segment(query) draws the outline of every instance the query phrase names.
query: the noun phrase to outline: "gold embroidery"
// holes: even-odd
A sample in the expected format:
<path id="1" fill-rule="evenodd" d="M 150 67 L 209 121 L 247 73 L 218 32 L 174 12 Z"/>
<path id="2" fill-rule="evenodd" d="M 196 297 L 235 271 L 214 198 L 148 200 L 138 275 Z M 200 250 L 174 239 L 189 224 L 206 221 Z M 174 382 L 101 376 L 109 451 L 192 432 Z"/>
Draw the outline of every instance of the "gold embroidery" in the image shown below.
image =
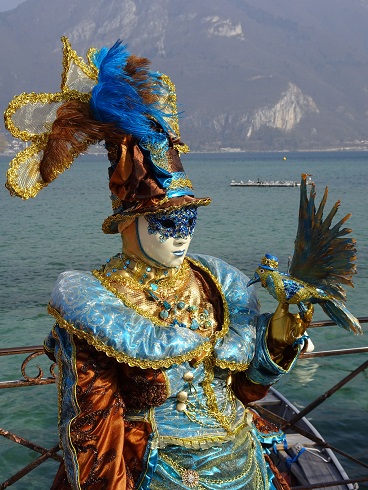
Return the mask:
<path id="1" fill-rule="evenodd" d="M 203 363 L 205 370 L 205 378 L 202 384 L 203 390 L 205 394 L 207 401 L 208 411 L 209 415 L 213 416 L 219 423 L 229 434 L 233 434 L 232 423 L 234 422 L 236 415 L 236 400 L 230 386 L 227 386 L 227 394 L 228 400 L 231 405 L 231 413 L 228 418 L 223 412 L 219 410 L 217 403 L 216 396 L 211 384 L 214 378 L 214 374 L 213 367 L 214 367 L 213 358 L 209 359 L 204 359 Z M 223 409 L 224 411 L 226 407 L 226 403 Z"/>
<path id="2" fill-rule="evenodd" d="M 114 198 L 113 200 L 112 198 L 112 208 L 114 212 L 116 210 L 122 205 L 123 201 L 122 200 L 118 198 Z"/>
<path id="3" fill-rule="evenodd" d="M 176 88 L 170 77 L 164 74 L 161 74 L 160 78 L 164 85 L 166 85 L 167 91 L 165 97 L 161 97 L 159 101 L 162 110 L 168 113 L 168 117 L 171 128 L 177 138 L 180 139 L 180 133 L 178 117 L 177 106 Z"/>
<path id="4" fill-rule="evenodd" d="M 146 266 L 148 265 L 134 257 L 127 257 L 122 254 L 118 254 L 109 260 L 107 264 L 99 271 L 93 271 L 94 276 L 99 279 L 102 284 L 126 304 L 133 308 L 141 315 L 149 319 L 157 325 L 166 327 L 174 325 L 191 328 L 201 335 L 212 336 L 217 327 L 217 323 L 214 317 L 213 306 L 206 298 L 201 282 L 196 279 L 186 258 L 179 269 L 171 268 L 164 270 Z"/>

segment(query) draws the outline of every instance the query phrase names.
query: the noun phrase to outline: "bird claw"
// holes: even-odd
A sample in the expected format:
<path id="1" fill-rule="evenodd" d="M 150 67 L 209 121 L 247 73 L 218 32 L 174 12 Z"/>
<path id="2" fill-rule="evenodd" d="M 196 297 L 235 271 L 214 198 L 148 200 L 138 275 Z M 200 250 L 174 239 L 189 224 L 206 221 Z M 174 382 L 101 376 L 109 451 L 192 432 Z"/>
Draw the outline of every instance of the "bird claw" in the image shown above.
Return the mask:
<path id="1" fill-rule="evenodd" d="M 305 329 L 309 326 L 312 320 L 314 312 L 314 307 L 312 303 L 302 303 L 302 302 L 298 304 L 298 306 L 302 323 Z"/>

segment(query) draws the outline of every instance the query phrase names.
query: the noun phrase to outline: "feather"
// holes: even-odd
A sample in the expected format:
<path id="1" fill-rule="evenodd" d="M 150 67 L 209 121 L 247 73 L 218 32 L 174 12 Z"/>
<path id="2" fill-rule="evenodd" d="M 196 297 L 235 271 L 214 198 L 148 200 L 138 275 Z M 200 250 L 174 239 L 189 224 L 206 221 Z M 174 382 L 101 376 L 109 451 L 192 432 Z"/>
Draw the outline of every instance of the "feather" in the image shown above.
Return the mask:
<path id="1" fill-rule="evenodd" d="M 320 304 L 322 308 L 329 317 L 339 326 L 344 328 L 348 331 L 352 331 L 356 334 L 361 334 L 362 330 L 360 325 L 358 321 L 347 309 L 343 303 L 334 299 L 325 302 L 321 302 Z"/>
<path id="2" fill-rule="evenodd" d="M 346 301 L 346 294 L 341 284 L 345 284 L 353 287 L 352 277 L 356 272 L 356 256 L 355 239 L 345 236 L 351 233 L 351 228 L 340 228 L 349 219 L 350 214 L 346 215 L 335 225 L 331 227 L 332 221 L 336 214 L 340 205 L 340 201 L 336 202 L 324 220 L 323 216 L 328 194 L 327 186 L 317 211 L 315 205 L 316 192 L 313 184 L 308 199 L 306 179 L 307 175 L 303 173 L 300 190 L 300 203 L 298 227 L 294 247 L 294 251 L 289 269 L 290 275 L 311 285 L 322 288 L 326 293 L 342 301 Z"/>
<path id="3" fill-rule="evenodd" d="M 77 156 L 87 150 L 90 145 L 99 141 L 109 139 L 110 142 L 120 142 L 122 138 L 122 133 L 116 129 L 114 125 L 104 123 L 97 121 L 93 118 L 88 104 L 77 100 L 72 100 L 61 105 L 58 109 L 56 118 L 54 122 L 40 162 L 40 173 L 43 180 L 47 183 L 51 182 L 70 165 Z"/>
<path id="4" fill-rule="evenodd" d="M 159 142 L 164 138 L 159 129 L 161 128 L 166 132 L 170 131 L 169 120 L 177 114 L 168 114 L 159 102 L 168 96 L 168 89 L 160 78 L 161 74 L 152 72 L 149 68 L 149 60 L 129 55 L 126 46 L 122 45 L 121 41 L 117 41 L 109 50 L 103 49 L 95 55 L 94 62 L 100 71 L 97 85 L 93 88 L 90 104 L 94 117 L 100 120 L 114 124 L 125 133 L 133 136 L 139 140 L 147 140 L 152 143 Z"/>

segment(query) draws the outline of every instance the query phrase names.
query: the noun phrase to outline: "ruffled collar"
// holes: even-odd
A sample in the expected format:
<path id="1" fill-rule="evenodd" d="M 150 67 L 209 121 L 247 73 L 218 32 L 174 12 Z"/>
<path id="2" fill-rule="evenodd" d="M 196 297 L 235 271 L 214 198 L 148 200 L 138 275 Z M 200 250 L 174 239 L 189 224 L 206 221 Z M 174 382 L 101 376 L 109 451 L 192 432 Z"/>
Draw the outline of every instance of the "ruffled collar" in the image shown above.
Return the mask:
<path id="1" fill-rule="evenodd" d="M 98 349 L 115 358 L 120 362 L 125 362 L 132 366 L 157 368 L 166 367 L 194 359 L 215 356 L 217 364 L 232 369 L 236 369 L 247 364 L 252 353 L 247 346 L 248 334 L 244 336 L 239 328 L 233 325 L 229 328 L 230 321 L 228 299 L 231 300 L 232 307 L 239 301 L 239 307 L 244 309 L 244 297 L 234 298 L 232 288 L 236 269 L 232 268 L 225 263 L 211 257 L 197 256 L 189 260 L 209 275 L 222 299 L 224 307 L 224 319 L 222 327 L 211 341 L 191 330 L 177 326 L 161 327 L 139 314 L 132 308 L 122 302 L 113 292 L 108 290 L 90 272 L 70 271 L 61 274 L 53 291 L 48 311 L 56 318 L 59 325 L 78 337 L 84 339 Z M 236 316 L 236 325 L 242 324 L 242 328 L 249 324 L 249 318 Z"/>

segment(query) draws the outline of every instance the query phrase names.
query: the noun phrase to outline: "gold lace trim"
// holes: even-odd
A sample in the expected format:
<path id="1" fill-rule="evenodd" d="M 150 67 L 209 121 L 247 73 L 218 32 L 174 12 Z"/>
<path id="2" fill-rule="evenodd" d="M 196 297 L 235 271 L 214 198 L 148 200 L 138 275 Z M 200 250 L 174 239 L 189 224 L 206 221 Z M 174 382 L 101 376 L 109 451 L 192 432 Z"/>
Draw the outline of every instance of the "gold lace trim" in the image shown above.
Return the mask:
<path id="1" fill-rule="evenodd" d="M 227 369 L 231 371 L 244 371 L 248 369 L 249 365 L 249 363 L 245 363 L 233 361 L 224 360 L 216 358 L 215 357 L 215 362 L 214 360 L 215 365 L 223 369 Z"/>
<path id="2" fill-rule="evenodd" d="M 116 351 L 115 349 L 105 344 L 90 333 L 77 329 L 73 324 L 66 321 L 55 308 L 50 305 L 48 307 L 48 311 L 56 320 L 60 327 L 79 338 L 85 340 L 97 350 L 103 352 L 110 357 L 115 358 L 118 362 L 127 364 L 132 367 L 139 367 L 143 369 L 154 368 L 152 369 L 168 368 L 175 364 L 181 364 L 194 358 L 202 357 L 206 357 L 210 355 L 213 347 L 211 341 L 206 341 L 196 348 L 184 354 L 157 360 L 145 359 L 140 359 L 132 357 L 123 352 Z"/>
<path id="3" fill-rule="evenodd" d="M 94 64 L 92 60 L 93 55 L 97 52 L 97 48 L 90 48 L 87 53 L 86 57 L 88 61 L 88 64 L 84 61 L 82 57 L 79 57 L 75 50 L 72 49 L 69 41 L 67 37 L 63 36 L 61 39 L 63 46 L 64 53 L 62 62 L 63 68 L 61 87 L 62 91 L 68 90 L 68 74 L 70 73 L 73 62 L 86 76 L 86 77 L 97 82 L 98 80 L 98 69 Z"/>
<path id="4" fill-rule="evenodd" d="M 25 141 L 38 141 L 40 137 L 50 133 L 52 124 L 53 121 L 39 121 L 39 132 L 28 130 L 22 130 L 17 127 L 13 121 L 12 116 L 21 108 L 29 104 L 42 106 L 50 104 L 57 104 L 61 105 L 62 103 L 77 99 L 83 102 L 89 102 L 91 95 L 90 93 L 84 93 L 74 90 L 67 90 L 66 92 L 50 93 L 37 93 L 33 92 L 29 93 L 23 93 L 14 97 L 4 113 L 4 123 L 7 130 L 15 137 Z M 54 111 L 56 115 L 57 106 Z"/>

